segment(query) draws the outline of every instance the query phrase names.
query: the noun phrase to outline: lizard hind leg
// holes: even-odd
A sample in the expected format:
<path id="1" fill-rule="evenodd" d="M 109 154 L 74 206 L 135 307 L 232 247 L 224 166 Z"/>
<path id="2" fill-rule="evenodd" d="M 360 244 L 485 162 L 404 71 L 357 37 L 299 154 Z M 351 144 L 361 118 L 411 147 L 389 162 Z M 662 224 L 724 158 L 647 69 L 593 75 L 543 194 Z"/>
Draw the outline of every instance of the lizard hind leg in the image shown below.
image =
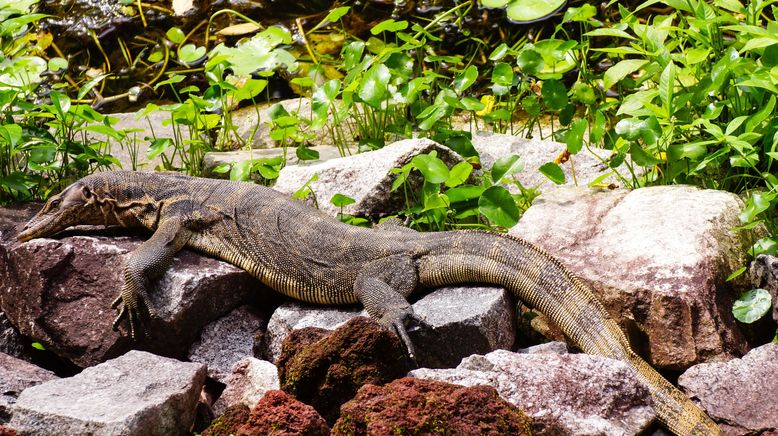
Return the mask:
<path id="1" fill-rule="evenodd" d="M 354 291 L 360 301 L 364 306 L 370 316 L 383 326 L 391 330 L 397 334 L 406 348 L 411 359 L 415 360 L 414 348 L 408 333 L 420 328 L 427 323 L 423 319 L 416 315 L 406 297 L 417 287 L 418 279 L 415 265 L 411 257 L 396 255 L 373 261 L 364 266 L 357 276 L 354 285 Z"/>

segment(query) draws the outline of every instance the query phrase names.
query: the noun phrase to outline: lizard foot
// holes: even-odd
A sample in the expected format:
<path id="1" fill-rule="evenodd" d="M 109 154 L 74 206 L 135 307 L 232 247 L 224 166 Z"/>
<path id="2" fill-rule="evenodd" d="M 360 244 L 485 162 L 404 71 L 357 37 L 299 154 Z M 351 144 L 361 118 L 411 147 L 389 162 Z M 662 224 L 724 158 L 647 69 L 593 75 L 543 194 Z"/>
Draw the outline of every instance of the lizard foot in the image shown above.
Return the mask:
<path id="1" fill-rule="evenodd" d="M 111 305 L 112 308 L 120 311 L 112 323 L 112 330 L 118 331 L 120 323 L 125 319 L 127 319 L 130 331 L 130 335 L 133 340 L 139 339 L 138 332 L 144 337 L 148 336 L 148 332 L 143 323 L 143 314 L 151 314 L 144 298 L 127 289 L 123 289 L 119 296 L 115 299 Z"/>
<path id="2" fill-rule="evenodd" d="M 416 364 L 416 355 L 414 347 L 409 335 L 409 333 L 413 333 L 421 330 L 432 329 L 432 327 L 422 318 L 412 312 L 403 312 L 400 314 L 393 317 L 389 323 L 390 327 L 398 336 L 406 348 L 409 357 L 414 364 Z"/>

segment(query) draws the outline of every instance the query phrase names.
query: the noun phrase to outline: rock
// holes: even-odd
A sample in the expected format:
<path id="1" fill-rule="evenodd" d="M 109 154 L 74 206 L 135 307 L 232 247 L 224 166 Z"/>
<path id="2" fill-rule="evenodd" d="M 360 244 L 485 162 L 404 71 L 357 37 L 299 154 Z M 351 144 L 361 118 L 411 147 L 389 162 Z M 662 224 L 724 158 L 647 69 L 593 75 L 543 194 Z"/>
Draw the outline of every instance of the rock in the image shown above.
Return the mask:
<path id="1" fill-rule="evenodd" d="M 190 141 L 189 129 L 184 126 L 180 125 L 180 132 L 176 132 L 174 126 L 169 123 L 171 116 L 169 112 L 155 111 L 137 120 L 134 112 L 106 114 L 107 116 L 116 119 L 112 129 L 126 132 L 127 136 L 125 140 L 119 142 L 105 135 L 94 132 L 87 132 L 89 141 L 106 141 L 109 145 L 105 150 L 120 162 L 120 169 L 138 171 L 152 171 L 164 168 L 162 156 L 157 156 L 149 161 L 147 157 L 147 151 L 152 142 L 153 138 L 175 138 L 180 134 L 180 141 Z M 174 167 L 183 167 L 180 157 L 177 153 L 171 162 Z M 172 153 L 173 145 L 169 150 L 168 155 Z M 153 126 L 153 136 L 149 126 Z"/>
<path id="2" fill-rule="evenodd" d="M 229 408 L 240 403 L 252 409 L 267 391 L 280 389 L 278 370 L 272 363 L 249 357 L 235 363 L 230 375 L 225 381 L 226 387 L 219 398 L 214 404 L 213 409 L 217 415 L 224 413 Z"/>
<path id="3" fill-rule="evenodd" d="M 213 170 L 222 164 L 232 164 L 243 161 L 267 158 L 273 158 L 283 156 L 284 151 L 283 148 L 271 148 L 269 149 L 257 149 L 221 152 L 209 152 L 204 155 L 203 162 L 203 176 L 213 178 L 229 178 L 229 172 L 225 173 L 217 173 Z M 342 157 L 336 146 L 316 146 L 310 148 L 315 151 L 319 152 L 319 159 L 311 161 L 301 161 L 296 157 L 295 148 L 290 147 L 287 151 L 287 156 L 286 165 L 311 165 L 332 159 Z"/>
<path id="4" fill-rule="evenodd" d="M 203 327 L 238 306 L 270 292 L 246 272 L 227 263 L 185 250 L 176 256 L 172 266 L 153 288 L 149 303 L 156 315 L 147 323 L 149 336 L 133 343 L 126 331 L 116 332 L 110 328 L 116 313 L 109 307 L 123 284 L 122 269 L 128 254 L 139 246 L 142 239 L 132 236 L 99 236 L 100 230 L 75 231 L 96 236 L 62 236 L 57 239 L 43 238 L 20 244 L 6 240 L 4 235 L 17 233 L 7 228 L 1 234 L 0 255 L 0 307 L 23 335 L 45 344 L 47 349 L 81 367 L 87 367 L 119 355 L 131 347 L 142 347 L 161 355 L 183 357 Z M 37 208 L 29 207 L 24 215 L 0 208 L 0 216 L 11 216 L 20 227 Z"/>
<path id="5" fill-rule="evenodd" d="M 267 435 L 291 435 L 326 436 L 330 435 L 330 429 L 325 420 L 318 414 L 314 408 L 295 399 L 284 392 L 275 390 L 268 392 L 253 409 L 247 423 L 238 429 L 237 436 Z"/>
<path id="6" fill-rule="evenodd" d="M 190 361 L 207 364 L 208 376 L 220 382 L 224 382 L 230 374 L 235 363 L 247 357 L 254 357 L 261 348 L 262 327 L 266 323 L 251 306 L 246 305 L 236 308 L 228 314 L 204 327 L 199 339 L 190 348 L 188 355 Z"/>
<path id="7" fill-rule="evenodd" d="M 57 378 L 55 374 L 22 360 L 0 352 L 0 424 L 8 422 L 11 418 L 11 407 L 16 401 L 18 397 L 25 389 Z"/>
<path id="8" fill-rule="evenodd" d="M 526 413 L 534 422 L 538 434 L 599 435 L 612 435 L 635 434 L 648 428 L 656 418 L 649 392 L 637 379 L 632 371 L 625 363 L 607 358 L 582 354 L 571 354 L 559 355 L 553 353 L 521 354 L 498 350 L 484 356 L 476 355 L 464 359 L 456 369 L 420 369 L 409 372 L 412 377 L 441 381 L 467 386 L 486 385 L 493 386 L 502 397 Z"/>
<path id="9" fill-rule="evenodd" d="M 735 359 L 722 363 L 703 363 L 690 368 L 680 376 L 678 383 L 690 397 L 694 398 L 721 427 L 726 435 L 765 434 L 778 434 L 778 398 L 775 394 L 778 390 L 778 343 L 769 343 L 750 351 L 741 359 Z"/>
<path id="10" fill-rule="evenodd" d="M 627 191 L 600 191 L 584 189 L 558 189 L 543 195 L 527 210 L 518 224 L 509 233 L 534 243 L 556 256 L 576 275 L 589 285 L 609 312 L 632 337 L 635 349 L 655 366 L 670 369 L 682 369 L 700 362 L 740 355 L 747 350 L 747 344 L 731 313 L 732 304 L 742 283 L 726 283 L 727 276 L 745 263 L 745 253 L 752 243 L 734 229 L 740 224 L 737 216 L 743 204 L 734 194 L 685 186 L 661 186 Z"/>
<path id="11" fill-rule="evenodd" d="M 0 353 L 4 353 L 17 358 L 24 358 L 25 352 L 21 335 L 20 335 L 7 318 L 4 312 L 0 311 Z M 2 261 L 0 261 L 0 271 L 2 271 Z"/>
<path id="12" fill-rule="evenodd" d="M 231 436 L 237 434 L 238 430 L 248 421 L 251 411 L 249 407 L 243 404 L 236 404 L 226 409 L 223 414 L 214 420 L 207 429 L 202 432 L 202 436 Z"/>
<path id="13" fill-rule="evenodd" d="M 235 110 L 231 114 L 231 123 L 234 127 L 234 131 L 229 132 L 230 138 L 224 138 L 225 130 L 220 131 L 217 143 L 226 143 L 229 148 L 242 148 L 244 143 L 252 139 L 250 147 L 255 149 L 272 148 L 279 146 L 277 141 L 273 140 L 270 136 L 272 122 L 268 111 L 275 105 L 280 104 L 288 112 L 293 115 L 298 114 L 303 118 L 309 118 L 312 112 L 310 99 L 304 98 L 294 98 L 275 102 L 260 104 Z M 325 145 L 331 145 L 335 143 L 330 136 L 328 129 L 324 128 L 317 131 L 305 130 L 304 125 L 300 125 L 305 132 L 314 135 L 307 143 L 314 146 Z M 356 142 L 347 140 L 347 146 L 353 146 Z M 241 138 L 239 141 L 235 136 Z"/>
<path id="14" fill-rule="evenodd" d="M 526 168 L 515 176 L 526 187 L 534 187 L 542 184 L 541 192 L 546 192 L 563 186 L 567 187 L 578 186 L 586 186 L 595 179 L 613 171 L 608 165 L 604 163 L 588 150 L 583 149 L 566 162 L 559 164 L 565 175 L 565 183 L 561 185 L 555 184 L 537 170 L 544 164 L 555 161 L 562 152 L 566 150 L 566 145 L 549 138 L 545 139 L 540 137 L 528 138 L 507 134 L 480 132 L 472 136 L 472 143 L 480 155 L 482 167 L 490 170 L 495 161 L 500 158 L 515 154 L 520 156 Z M 598 182 L 605 185 L 614 184 L 618 186 L 623 184 L 616 175 L 611 174 Z M 615 170 L 625 176 L 630 177 L 629 169 L 623 164 Z M 515 193 L 520 192 L 517 186 L 508 183 L 508 189 Z M 610 155 L 609 151 L 600 149 L 601 158 L 605 159 Z M 639 175 L 643 174 L 641 168 L 636 166 L 633 170 Z M 573 167 L 575 174 L 573 178 Z"/>
<path id="15" fill-rule="evenodd" d="M 337 418 L 340 405 L 355 395 L 360 386 L 368 383 L 380 385 L 405 375 L 409 366 L 405 349 L 396 335 L 380 327 L 376 322 L 364 317 L 358 317 L 351 320 L 324 338 L 313 342 L 306 338 L 306 329 L 293 332 L 285 341 L 281 357 L 278 362 L 281 389 L 298 399 L 313 406 L 329 422 L 334 422 Z M 302 337 L 301 345 L 295 343 L 297 337 Z"/>
<path id="16" fill-rule="evenodd" d="M 553 354 L 562 355 L 569 354 L 568 351 L 567 346 L 564 342 L 555 341 L 551 342 L 540 344 L 526 348 L 517 350 L 517 353 L 524 354 Z"/>
<path id="17" fill-rule="evenodd" d="M 265 342 L 266 346 L 264 355 L 270 362 L 276 362 L 281 353 L 282 345 L 287 336 L 293 331 L 309 327 L 315 327 L 330 331 L 334 330 L 356 316 L 368 316 L 365 311 L 357 307 L 348 308 L 338 307 L 316 306 L 291 301 L 282 304 L 274 311 L 268 323 Z"/>
<path id="18" fill-rule="evenodd" d="M 353 198 L 356 202 L 343 208 L 343 212 L 356 216 L 377 217 L 395 212 L 404 205 L 405 199 L 401 188 L 394 192 L 389 191 L 396 175 L 391 173 L 392 168 L 401 167 L 418 155 L 436 151 L 438 157 L 451 167 L 464 159 L 451 150 L 428 139 L 411 139 L 396 142 L 378 150 L 304 166 L 289 166 L 282 169 L 274 189 L 291 195 L 309 181 L 314 174 L 318 174 L 318 180 L 310 183 L 310 187 L 316 196 L 319 208 L 328 214 L 335 215 L 342 210 L 330 203 L 330 199 L 337 193 Z M 417 186 L 422 180 L 418 177 L 410 177 L 411 186 Z"/>
<path id="19" fill-rule="evenodd" d="M 771 295 L 773 299 L 773 305 L 772 316 L 773 320 L 778 321 L 778 257 L 763 254 L 759 254 L 751 264 L 749 269 L 751 284 L 756 288 L 762 288 L 768 291 Z"/>
<path id="20" fill-rule="evenodd" d="M 432 292 L 413 304 L 414 311 L 433 327 L 435 331 L 416 334 L 411 333 L 419 364 L 428 367 L 454 367 L 464 358 L 472 354 L 483 354 L 498 349 L 511 349 L 514 345 L 516 329 L 514 312 L 510 297 L 505 289 L 493 287 L 457 286 L 441 288 Z"/>
<path id="21" fill-rule="evenodd" d="M 360 389 L 356 397 L 343 405 L 340 418 L 333 427 L 333 434 L 370 435 L 419 434 L 500 435 L 532 435 L 531 420 L 517 408 L 499 397 L 494 388 L 485 386 L 463 387 L 441 382 L 403 377 L 384 386 L 367 385 Z"/>
<path id="22" fill-rule="evenodd" d="M 15 430 L 11 428 L 6 426 L 0 425 L 0 436 L 17 436 L 17 434 Z"/>
<path id="23" fill-rule="evenodd" d="M 182 434 L 189 430 L 194 420 L 195 409 L 206 375 L 205 367 L 200 364 L 186 363 L 134 350 L 120 357 L 87 369 L 73 377 L 51 381 L 26 389 L 19 397 L 13 408 L 13 417 L 9 425 L 21 433 L 59 435 L 87 433 L 97 435 L 130 434 L 159 435 Z"/>

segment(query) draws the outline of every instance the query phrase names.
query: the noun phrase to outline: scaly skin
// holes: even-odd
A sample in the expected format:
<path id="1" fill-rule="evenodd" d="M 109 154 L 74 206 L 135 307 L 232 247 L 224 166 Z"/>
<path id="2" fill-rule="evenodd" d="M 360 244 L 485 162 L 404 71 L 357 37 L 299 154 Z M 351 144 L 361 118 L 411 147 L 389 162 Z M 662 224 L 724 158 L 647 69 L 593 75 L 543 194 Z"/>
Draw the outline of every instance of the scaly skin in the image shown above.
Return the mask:
<path id="1" fill-rule="evenodd" d="M 114 326 L 127 317 L 132 336 L 139 322 L 139 310 L 145 307 L 147 282 L 161 276 L 170 265 L 176 252 L 185 245 L 239 266 L 279 292 L 298 300 L 328 305 L 362 302 L 372 318 L 399 334 L 413 354 L 406 327 L 423 322 L 415 316 L 406 298 L 417 286 L 432 287 L 462 283 L 485 283 L 504 286 L 520 299 L 547 315 L 585 352 L 625 361 L 651 392 L 660 421 L 678 435 L 718 435 L 721 431 L 702 411 L 631 350 L 623 333 L 586 286 L 569 272 L 558 260 L 528 242 L 510 236 L 478 231 L 419 233 L 389 223 L 372 230 L 346 225 L 272 190 L 248 183 L 220 181 L 169 174 L 111 172 L 87 176 L 50 199 L 17 237 L 23 241 L 51 235 L 75 224 L 97 224 L 143 227 L 155 233 L 131 255 L 124 269 L 125 283 L 113 307 L 120 309 Z"/>

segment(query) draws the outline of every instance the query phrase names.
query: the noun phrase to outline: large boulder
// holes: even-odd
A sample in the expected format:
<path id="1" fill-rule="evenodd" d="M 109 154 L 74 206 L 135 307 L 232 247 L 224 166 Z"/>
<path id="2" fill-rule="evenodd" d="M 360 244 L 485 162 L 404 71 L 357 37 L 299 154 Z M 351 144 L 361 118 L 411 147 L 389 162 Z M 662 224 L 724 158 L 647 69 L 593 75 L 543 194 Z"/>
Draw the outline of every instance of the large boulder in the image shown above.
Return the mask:
<path id="1" fill-rule="evenodd" d="M 765 434 L 778 434 L 778 374 L 778 343 L 770 343 L 749 351 L 742 359 L 735 359 L 722 363 L 704 363 L 692 367 L 679 377 L 678 383 L 688 395 L 696 400 L 721 427 L 727 435 Z"/>
<path id="2" fill-rule="evenodd" d="M 51 351 L 81 367 L 87 367 L 119 355 L 133 347 L 145 348 L 158 354 L 175 357 L 183 357 L 204 326 L 242 304 L 260 297 L 269 291 L 245 271 L 224 262 L 185 250 L 179 253 L 166 273 L 153 287 L 149 303 L 155 314 L 146 324 L 147 336 L 133 342 L 125 328 L 120 332 L 112 331 L 112 323 L 116 313 L 109 307 L 123 284 L 122 269 L 128 255 L 141 244 L 142 239 L 135 236 L 106 236 L 111 233 L 88 230 L 72 232 L 54 239 L 45 238 L 17 244 L 13 239 L 18 229 L 37 209 L 30 206 L 20 210 L 0 209 L 0 217 L 15 224 L 10 226 L 0 218 L 0 307 L 20 333 L 44 344 Z"/>
<path id="3" fill-rule="evenodd" d="M 409 139 L 390 144 L 378 150 L 326 161 L 317 164 L 289 166 L 281 170 L 274 189 L 291 195 L 310 181 L 309 187 L 315 193 L 318 205 L 321 210 L 334 216 L 342 210 L 329 202 L 332 197 L 339 193 L 355 199 L 355 203 L 345 206 L 342 211 L 355 216 L 377 217 L 393 213 L 402 208 L 405 201 L 402 188 L 391 193 L 392 183 L 397 176 L 390 171 L 411 161 L 415 156 L 435 151 L 438 157 L 450 166 L 463 161 L 462 157 L 448 148 L 428 139 Z M 417 187 L 422 179 L 418 177 L 411 177 L 409 183 Z M 311 181 L 314 175 L 318 176 L 317 180 Z"/>
<path id="4" fill-rule="evenodd" d="M 87 369 L 73 377 L 50 381 L 27 389 L 21 394 L 13 408 L 13 415 L 10 426 L 23 434 L 69 435 L 78 434 L 109 435 L 126 434 L 161 435 L 182 434 L 189 431 L 194 421 L 197 402 L 206 377 L 205 366 L 198 364 L 181 362 L 139 351 L 131 351 L 123 356 Z"/>
<path id="5" fill-rule="evenodd" d="M 408 374 L 414 377 L 469 386 L 486 385 L 494 387 L 501 396 L 531 417 L 538 433 L 545 434 L 590 435 L 613 435 L 636 434 L 648 428 L 656 418 L 649 392 L 635 376 L 633 370 L 623 362 L 602 357 L 583 354 L 557 354 L 553 352 L 515 353 L 499 349 L 484 356 L 476 355 L 466 358 L 456 369 L 417 369 Z"/>
<path id="6" fill-rule="evenodd" d="M 481 435 L 532 435 L 532 421 L 520 410 L 498 396 L 493 388 L 485 386 L 463 387 L 437 381 L 403 378 L 383 386 L 367 385 L 362 388 L 354 399 L 343 405 L 340 417 L 333 428 L 333 434 L 352 435 L 436 434 Z"/>
<path id="7" fill-rule="evenodd" d="M 55 374 L 32 364 L 0 352 L 0 424 L 8 422 L 11 417 L 11 407 L 16 401 L 18 397 L 25 389 L 58 378 Z"/>
<path id="8" fill-rule="evenodd" d="M 743 204 L 734 194 L 685 186 L 663 186 L 624 191 L 600 191 L 585 189 L 558 189 L 543 195 L 530 207 L 510 233 L 536 244 L 560 259 L 571 271 L 589 285 L 609 312 L 631 336 L 633 346 L 655 366 L 671 369 L 684 369 L 696 363 L 742 355 L 747 349 L 746 339 L 737 326 L 731 312 L 732 304 L 745 280 L 733 282 L 726 281 L 729 274 L 744 265 L 746 249 L 751 243 L 743 233 L 735 230 L 740 223 L 737 216 Z"/>
<path id="9" fill-rule="evenodd" d="M 286 340 L 278 364 L 281 389 L 313 407 L 330 422 L 334 422 L 337 418 L 341 404 L 353 397 L 361 386 L 368 383 L 380 385 L 405 375 L 409 367 L 405 349 L 396 335 L 381 327 L 374 321 L 364 317 L 356 317 L 331 333 L 313 328 L 294 331 Z"/>

